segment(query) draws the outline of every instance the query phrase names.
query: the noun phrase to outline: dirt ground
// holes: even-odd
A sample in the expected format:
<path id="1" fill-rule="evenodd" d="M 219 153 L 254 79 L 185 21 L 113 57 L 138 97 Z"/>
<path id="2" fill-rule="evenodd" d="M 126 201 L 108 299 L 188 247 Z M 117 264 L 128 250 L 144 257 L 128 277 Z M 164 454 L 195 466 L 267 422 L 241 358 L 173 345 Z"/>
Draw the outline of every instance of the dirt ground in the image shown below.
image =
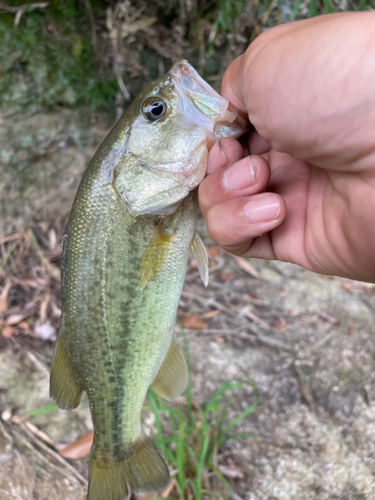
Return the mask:
<path id="1" fill-rule="evenodd" d="M 231 479 L 231 499 L 239 500 L 375 500 L 375 438 L 374 343 L 375 291 L 373 285 L 313 274 L 286 263 L 236 259 L 224 253 L 210 241 L 200 219 L 199 231 L 209 249 L 210 267 L 210 285 L 204 289 L 194 264 L 190 263 L 178 314 L 185 325 L 192 360 L 193 398 L 201 402 L 226 380 L 251 378 L 259 389 L 260 403 L 241 425 L 240 432 L 251 432 L 261 437 L 232 441 L 219 454 L 220 464 L 235 465 L 243 477 Z M 93 428 L 86 403 L 70 413 L 58 410 L 23 419 L 27 413 L 53 404 L 48 395 L 48 372 L 59 313 L 58 261 L 63 227 L 80 175 L 107 128 L 94 123 L 81 129 L 71 128 L 77 117 L 73 110 L 57 120 L 56 115 L 33 117 L 21 123 L 16 117 L 3 117 L 0 123 L 1 155 L 1 172 L 8 172 L 0 180 L 2 220 L 1 239 L 0 323 L 3 333 L 0 339 L 0 489 L 3 500 L 80 500 L 85 498 L 87 479 L 87 460 L 72 461 L 62 458 L 49 443 L 69 443 Z M 38 241 L 46 237 L 45 248 L 39 249 L 39 267 L 14 262 L 12 278 L 6 275 L 3 263 L 9 244 L 9 234 L 28 235 L 20 237 L 19 249 L 32 245 L 31 234 L 23 229 L 25 222 L 43 229 Z M 234 415 L 254 400 L 253 388 L 240 392 L 231 406 Z M 22 189 L 15 189 L 21 173 L 10 167 L 21 160 L 26 170 Z M 39 192 L 30 187 L 33 178 L 39 178 Z"/>

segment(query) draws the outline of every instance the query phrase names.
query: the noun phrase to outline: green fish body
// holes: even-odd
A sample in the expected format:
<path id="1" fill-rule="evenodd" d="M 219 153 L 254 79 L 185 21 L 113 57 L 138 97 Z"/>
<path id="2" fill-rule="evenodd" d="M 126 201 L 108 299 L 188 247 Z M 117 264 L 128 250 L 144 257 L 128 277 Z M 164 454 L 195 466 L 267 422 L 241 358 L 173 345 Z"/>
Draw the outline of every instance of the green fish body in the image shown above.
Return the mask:
<path id="1" fill-rule="evenodd" d="M 88 393 L 94 428 L 94 439 L 90 457 L 88 500 L 122 500 L 127 494 L 128 484 L 135 493 L 159 491 L 169 483 L 168 468 L 151 440 L 142 433 L 140 415 L 149 386 L 169 401 L 182 393 L 187 383 L 186 363 L 173 337 L 177 308 L 185 276 L 189 249 L 194 250 L 203 281 L 208 281 L 207 259 L 202 242 L 194 232 L 198 208 L 195 188 L 205 175 L 207 152 L 215 140 L 224 135 L 238 136 L 242 130 L 234 113 L 227 110 L 228 103 L 208 86 L 186 61 L 176 64 L 166 76 L 148 85 L 134 101 L 99 148 L 84 175 L 77 194 L 63 241 L 62 276 L 62 317 L 51 369 L 50 393 L 61 408 L 70 409 L 79 405 L 83 390 Z"/>

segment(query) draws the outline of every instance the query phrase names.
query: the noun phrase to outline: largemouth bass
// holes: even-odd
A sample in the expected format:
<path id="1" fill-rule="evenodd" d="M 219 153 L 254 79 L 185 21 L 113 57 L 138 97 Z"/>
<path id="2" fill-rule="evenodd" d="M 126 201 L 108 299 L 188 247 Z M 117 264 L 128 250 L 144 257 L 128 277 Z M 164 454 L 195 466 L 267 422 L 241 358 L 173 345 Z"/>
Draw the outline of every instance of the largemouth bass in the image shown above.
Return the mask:
<path id="1" fill-rule="evenodd" d="M 83 390 L 87 392 L 94 426 L 94 438 L 90 456 L 88 500 L 121 500 L 126 496 L 128 485 L 135 493 L 159 491 L 169 483 L 168 468 L 151 440 L 141 432 L 140 415 L 149 386 L 169 401 L 183 392 L 187 383 L 186 362 L 173 337 L 177 309 L 186 271 L 189 248 L 193 249 L 203 281 L 208 282 L 208 264 L 203 244 L 194 231 L 198 208 L 195 189 L 205 175 L 208 150 L 217 139 L 224 136 L 238 137 L 243 131 L 239 118 L 228 109 L 228 102 L 213 90 L 185 60 L 174 65 L 168 74 L 145 87 L 130 106 L 98 149 L 83 177 L 75 199 L 63 243 L 62 272 L 62 317 L 51 368 L 50 394 L 62 409 L 75 408 L 80 402 Z"/>

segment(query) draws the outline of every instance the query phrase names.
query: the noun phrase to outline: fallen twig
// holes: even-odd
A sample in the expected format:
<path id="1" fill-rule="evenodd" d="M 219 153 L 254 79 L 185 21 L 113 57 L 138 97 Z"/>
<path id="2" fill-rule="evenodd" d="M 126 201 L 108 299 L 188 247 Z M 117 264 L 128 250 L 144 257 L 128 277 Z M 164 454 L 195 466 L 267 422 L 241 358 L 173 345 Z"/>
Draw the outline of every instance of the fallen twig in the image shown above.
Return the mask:
<path id="1" fill-rule="evenodd" d="M 249 306 L 247 306 L 242 309 L 241 310 L 242 315 L 253 321 L 255 323 L 262 327 L 263 329 L 269 332 L 272 331 L 272 330 L 267 323 L 266 323 L 262 320 L 249 309 Z"/>
<path id="2" fill-rule="evenodd" d="M 261 275 L 251 263 L 247 259 L 234 255 L 230 254 L 236 261 L 240 268 L 257 279 L 263 281 L 264 281 L 264 279 Z"/>
<path id="3" fill-rule="evenodd" d="M 46 453 L 52 457 L 67 469 L 84 485 L 87 486 L 89 481 L 85 478 L 72 466 L 62 457 L 56 452 L 48 446 L 35 435 L 24 423 L 20 423 L 15 419 L 13 417 L 12 422 L 17 424 L 30 439 L 34 443 Z"/>
<path id="4" fill-rule="evenodd" d="M 27 350 L 26 353 L 27 356 L 32 363 L 37 367 L 39 371 L 43 373 L 47 378 L 49 381 L 50 375 L 49 370 L 45 367 L 43 363 L 36 358 L 36 357 L 31 351 Z"/>

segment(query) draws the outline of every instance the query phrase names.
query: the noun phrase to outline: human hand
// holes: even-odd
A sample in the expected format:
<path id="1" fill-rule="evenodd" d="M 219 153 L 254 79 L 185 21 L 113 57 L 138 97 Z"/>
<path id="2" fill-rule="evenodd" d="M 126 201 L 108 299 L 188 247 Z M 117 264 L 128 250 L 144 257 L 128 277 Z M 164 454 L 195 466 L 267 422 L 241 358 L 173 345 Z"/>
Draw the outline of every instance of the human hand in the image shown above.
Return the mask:
<path id="1" fill-rule="evenodd" d="M 211 238 L 228 251 L 239 255 L 292 262 L 318 273 L 339 275 L 367 281 L 375 281 L 375 47 L 373 43 L 375 12 L 328 15 L 272 28 L 257 38 L 243 55 L 236 59 L 225 72 L 222 84 L 222 93 L 236 109 L 247 114 L 256 131 L 251 134 L 245 146 L 232 139 L 224 139 L 210 150 L 208 162 L 208 175 L 199 187 L 199 201 Z"/>

